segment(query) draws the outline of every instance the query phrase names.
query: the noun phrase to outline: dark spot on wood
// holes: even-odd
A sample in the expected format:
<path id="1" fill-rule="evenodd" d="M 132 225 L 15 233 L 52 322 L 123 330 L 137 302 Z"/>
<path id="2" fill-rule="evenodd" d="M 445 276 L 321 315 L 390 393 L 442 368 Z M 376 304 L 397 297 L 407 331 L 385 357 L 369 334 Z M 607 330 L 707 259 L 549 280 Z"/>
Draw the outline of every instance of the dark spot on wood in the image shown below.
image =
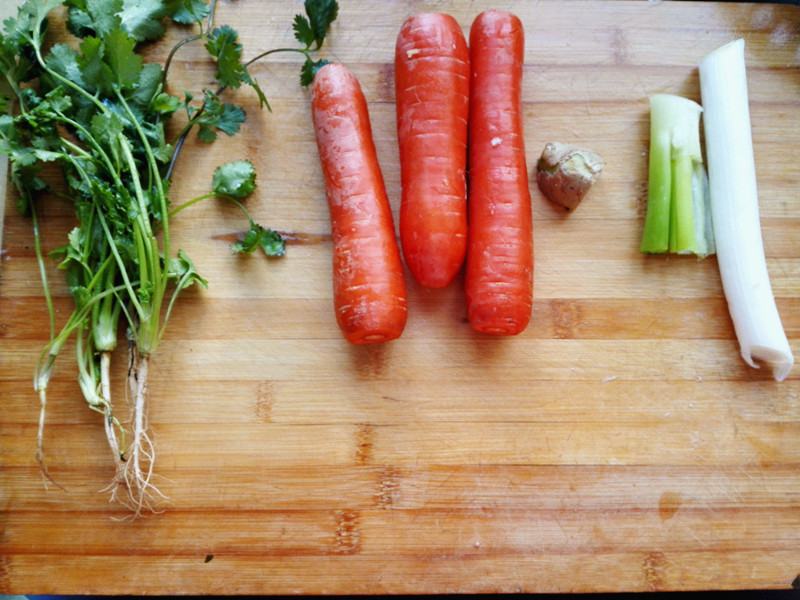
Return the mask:
<path id="1" fill-rule="evenodd" d="M 358 429 L 356 435 L 355 461 L 356 465 L 362 466 L 370 462 L 372 455 L 374 428 L 371 424 L 365 423 L 357 424 Z"/>
<path id="2" fill-rule="evenodd" d="M 568 300 L 556 299 L 550 302 L 550 308 L 553 331 L 553 336 L 558 339 L 571 339 L 576 337 L 576 330 L 579 326 L 582 316 L 580 306 L 575 302 Z"/>
<path id="3" fill-rule="evenodd" d="M 214 555 L 213 554 L 209 554 L 205 556 L 204 563 L 208 563 L 212 561 L 214 559 Z"/>
<path id="4" fill-rule="evenodd" d="M 378 99 L 383 102 L 395 102 L 395 89 L 394 85 L 395 73 L 394 65 L 393 61 L 381 63 L 378 72 L 378 79 L 376 87 Z"/>
<path id="5" fill-rule="evenodd" d="M 385 369 L 385 360 L 387 349 L 386 344 L 360 344 L 353 345 L 351 349 L 355 370 L 360 377 L 369 379 L 380 378 L 384 375 Z"/>
<path id="6" fill-rule="evenodd" d="M 326 243 L 332 241 L 332 237 L 330 233 L 315 234 L 311 233 L 293 232 L 277 231 L 286 242 L 287 245 L 316 245 Z M 245 231 L 232 232 L 211 236 L 214 241 L 220 241 L 232 244 L 243 239 L 245 235 Z"/>
<path id="7" fill-rule="evenodd" d="M 387 465 L 383 465 L 378 473 L 378 485 L 375 497 L 376 503 L 378 507 L 386 509 L 392 508 L 399 493 L 400 485 L 400 474 L 397 468 Z"/>
<path id="8" fill-rule="evenodd" d="M 659 500 L 659 507 L 658 509 L 660 518 L 665 521 L 673 517 L 680 507 L 682 502 L 682 498 L 680 493 L 667 491 L 662 494 Z"/>
<path id="9" fill-rule="evenodd" d="M 11 589 L 11 579 L 9 573 L 9 558 L 5 556 L 0 556 L 0 589 L 7 590 Z"/>
<path id="10" fill-rule="evenodd" d="M 274 382 L 266 380 L 258 383 L 256 398 L 256 416 L 259 421 L 271 422 L 271 413 L 274 402 Z"/>
<path id="11" fill-rule="evenodd" d="M 664 589 L 664 579 L 665 557 L 663 553 L 659 552 L 651 552 L 645 555 L 642 566 L 643 574 L 649 590 L 655 592 Z"/>
<path id="12" fill-rule="evenodd" d="M 612 46 L 615 64 L 625 64 L 629 62 L 629 53 L 628 46 L 624 31 L 621 29 L 615 29 L 612 42 Z"/>
<path id="13" fill-rule="evenodd" d="M 357 511 L 349 510 L 340 510 L 335 512 L 335 518 L 336 524 L 333 548 L 333 552 L 337 554 L 356 554 L 360 549 L 360 533 L 358 528 L 359 514 Z"/>
<path id="14" fill-rule="evenodd" d="M 646 214 L 648 195 L 648 182 L 644 180 L 637 180 L 634 184 L 636 216 L 639 218 L 644 218 Z"/>

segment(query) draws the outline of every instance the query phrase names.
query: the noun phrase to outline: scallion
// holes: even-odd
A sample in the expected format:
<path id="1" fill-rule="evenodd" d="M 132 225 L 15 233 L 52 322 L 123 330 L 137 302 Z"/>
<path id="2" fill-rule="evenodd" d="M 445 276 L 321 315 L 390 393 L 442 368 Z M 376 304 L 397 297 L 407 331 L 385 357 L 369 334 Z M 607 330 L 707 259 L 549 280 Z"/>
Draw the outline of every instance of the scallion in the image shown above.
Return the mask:
<path id="1" fill-rule="evenodd" d="M 679 96 L 668 94 L 658 94 L 650 98 L 651 137 L 650 142 L 648 199 L 646 217 L 640 249 L 642 253 L 651 254 L 667 253 L 692 254 L 703 257 L 713 254 L 715 250 L 708 206 L 708 189 L 706 172 L 703 165 L 699 133 L 700 116 L 703 109 L 696 102 Z"/>

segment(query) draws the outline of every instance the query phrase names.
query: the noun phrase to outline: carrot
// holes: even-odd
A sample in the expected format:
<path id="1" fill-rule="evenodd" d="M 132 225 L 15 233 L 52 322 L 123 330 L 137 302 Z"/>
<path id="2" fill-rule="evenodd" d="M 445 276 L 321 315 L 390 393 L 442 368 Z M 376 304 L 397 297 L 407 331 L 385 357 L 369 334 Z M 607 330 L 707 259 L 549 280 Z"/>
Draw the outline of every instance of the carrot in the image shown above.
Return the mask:
<path id="1" fill-rule="evenodd" d="M 467 154 L 467 124 L 469 105 L 469 51 L 459 24 L 450 15 L 426 13 L 413 16 L 404 22 L 397 37 L 395 55 L 395 88 L 402 191 L 399 228 L 403 254 L 410 271 L 421 284 L 430 287 L 445 287 L 453 280 L 464 262 L 467 232 L 466 168 Z"/>
<path id="2" fill-rule="evenodd" d="M 524 330 L 531 317 L 533 282 L 533 230 L 521 111 L 521 82 L 524 47 L 524 32 L 520 20 L 509 12 L 487 11 L 475 18 L 470 33 L 470 53 L 471 75 L 469 128 L 469 226 L 465 287 L 469 322 L 476 331 L 500 335 L 515 335 Z"/>
<path id="3" fill-rule="evenodd" d="M 391 210 L 373 139 L 366 101 L 356 77 L 343 65 L 331 62 L 320 68 L 314 77 L 311 98 L 313 120 L 330 213 L 333 243 L 333 279 L 334 305 L 337 321 L 346 339 L 355 344 L 387 341 L 399 337 L 404 329 L 407 317 L 406 289 L 400 253 L 396 238 Z"/>

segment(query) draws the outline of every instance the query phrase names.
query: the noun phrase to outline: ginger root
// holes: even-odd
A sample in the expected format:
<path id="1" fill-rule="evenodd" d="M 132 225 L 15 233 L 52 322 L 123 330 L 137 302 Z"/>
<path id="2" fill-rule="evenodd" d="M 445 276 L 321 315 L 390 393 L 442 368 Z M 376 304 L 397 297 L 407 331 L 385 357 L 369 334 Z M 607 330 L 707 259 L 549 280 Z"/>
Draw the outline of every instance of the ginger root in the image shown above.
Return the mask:
<path id="1" fill-rule="evenodd" d="M 548 200 L 564 207 L 568 210 L 574 210 L 580 203 L 593 184 L 597 181 L 606 164 L 601 156 L 595 152 L 573 145 L 554 142 L 546 145 L 537 165 L 537 182 L 540 190 Z"/>

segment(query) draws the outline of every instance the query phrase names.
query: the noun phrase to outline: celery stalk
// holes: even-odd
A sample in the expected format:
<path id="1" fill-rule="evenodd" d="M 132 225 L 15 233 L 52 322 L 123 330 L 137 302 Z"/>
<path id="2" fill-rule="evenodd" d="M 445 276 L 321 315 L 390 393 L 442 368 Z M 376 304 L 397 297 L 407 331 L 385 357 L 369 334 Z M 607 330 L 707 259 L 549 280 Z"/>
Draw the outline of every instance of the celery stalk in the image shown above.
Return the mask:
<path id="1" fill-rule="evenodd" d="M 759 362 L 768 364 L 776 381 L 782 381 L 789 373 L 795 362 L 778 313 L 769 279 L 760 227 L 755 165 L 753 150 L 744 55 L 744 40 L 738 39 L 715 50 L 701 61 L 699 67 L 702 100 L 704 107 L 704 126 L 708 164 L 711 206 L 718 261 L 723 287 L 743 358 L 749 366 L 758 367 Z"/>
<path id="2" fill-rule="evenodd" d="M 640 249 L 642 253 L 653 254 L 665 253 L 692 254 L 703 257 L 714 253 L 715 249 L 709 216 L 707 179 L 703 165 L 699 133 L 700 116 L 703 109 L 696 103 L 688 99 L 668 94 L 658 94 L 650 97 L 651 129 L 647 212 Z"/>

